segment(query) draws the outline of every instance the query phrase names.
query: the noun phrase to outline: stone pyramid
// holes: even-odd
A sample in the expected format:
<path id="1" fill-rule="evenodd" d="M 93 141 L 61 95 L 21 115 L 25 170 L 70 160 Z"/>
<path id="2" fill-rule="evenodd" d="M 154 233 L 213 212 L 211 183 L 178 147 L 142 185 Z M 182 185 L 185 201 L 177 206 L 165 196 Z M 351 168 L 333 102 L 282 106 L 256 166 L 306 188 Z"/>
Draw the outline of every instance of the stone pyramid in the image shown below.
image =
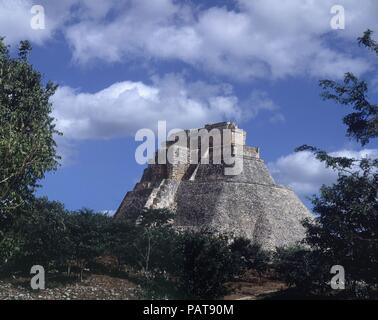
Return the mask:
<path id="1" fill-rule="evenodd" d="M 219 129 L 229 129 L 234 135 L 242 136 L 241 143 L 231 138 L 232 151 L 237 147 L 242 150 L 238 154 L 242 162 L 242 169 L 238 174 L 226 175 L 225 170 L 230 166 L 223 163 L 192 163 L 188 161 L 178 161 L 174 163 L 160 164 L 149 164 L 145 170 L 141 179 L 136 185 L 133 190 L 127 193 L 116 213 L 116 218 L 125 217 L 136 220 L 138 212 L 144 208 L 160 209 L 165 208 L 175 212 L 174 224 L 179 227 L 197 228 L 207 226 L 218 232 L 231 233 L 236 236 L 245 236 L 269 251 L 277 247 L 291 245 L 303 239 L 305 230 L 301 223 L 303 219 L 312 217 L 310 213 L 292 190 L 275 183 L 259 153 L 259 148 L 245 146 L 246 133 L 231 122 L 224 122 L 204 126 L 206 130 Z M 188 144 L 188 148 L 184 154 L 186 158 L 196 154 L 203 155 L 202 143 L 197 149 Z M 165 153 L 172 142 L 168 142 L 156 152 L 155 160 L 157 160 L 159 152 Z M 206 150 L 213 155 L 217 152 L 216 147 L 210 142 Z M 175 155 L 180 154 L 179 146 Z"/>

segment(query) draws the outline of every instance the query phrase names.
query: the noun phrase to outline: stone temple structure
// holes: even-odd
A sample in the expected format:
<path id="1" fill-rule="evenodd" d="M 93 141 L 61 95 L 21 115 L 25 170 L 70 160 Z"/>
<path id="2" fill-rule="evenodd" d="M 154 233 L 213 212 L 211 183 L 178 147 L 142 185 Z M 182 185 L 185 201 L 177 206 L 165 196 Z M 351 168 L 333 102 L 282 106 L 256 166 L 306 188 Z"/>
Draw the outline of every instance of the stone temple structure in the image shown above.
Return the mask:
<path id="1" fill-rule="evenodd" d="M 237 236 L 244 236 L 259 244 L 266 249 L 271 250 L 276 247 L 291 245 L 304 238 L 305 231 L 301 223 L 303 219 L 312 217 L 310 213 L 293 191 L 283 186 L 276 184 L 260 156 L 258 148 L 245 146 L 246 133 L 231 122 L 224 122 L 205 126 L 208 131 L 215 129 L 228 129 L 231 133 L 231 139 L 228 139 L 232 155 L 242 163 L 242 168 L 235 174 L 224 174 L 232 165 L 225 163 L 222 153 L 228 149 L 224 148 L 226 142 L 223 136 L 220 145 L 214 143 L 215 139 L 210 139 L 207 145 L 199 139 L 198 146 L 192 145 L 188 142 L 187 146 L 177 146 L 171 154 L 176 161 L 172 161 L 165 164 L 157 164 L 158 156 L 167 153 L 169 147 L 174 145 L 177 141 L 166 142 L 155 154 L 155 164 L 149 164 L 145 170 L 141 179 L 136 185 L 133 190 L 127 193 L 116 213 L 116 218 L 125 217 L 132 219 L 137 219 L 138 212 L 145 208 L 159 209 L 164 208 L 172 210 L 175 214 L 174 224 L 179 227 L 197 228 L 207 226 L 219 232 L 231 233 Z M 221 163 L 213 161 L 215 154 L 221 154 Z M 200 160 L 208 154 L 209 163 L 204 163 Z M 199 161 L 194 162 L 190 160 L 198 156 Z M 180 132 L 187 134 L 195 129 Z"/>

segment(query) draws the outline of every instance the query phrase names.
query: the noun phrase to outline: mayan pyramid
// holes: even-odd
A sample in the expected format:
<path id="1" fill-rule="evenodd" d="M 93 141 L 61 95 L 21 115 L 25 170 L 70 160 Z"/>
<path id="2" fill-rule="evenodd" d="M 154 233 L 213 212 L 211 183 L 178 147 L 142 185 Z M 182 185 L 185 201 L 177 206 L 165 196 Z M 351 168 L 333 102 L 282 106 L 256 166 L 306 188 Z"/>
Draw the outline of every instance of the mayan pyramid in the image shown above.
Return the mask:
<path id="1" fill-rule="evenodd" d="M 158 209 L 165 208 L 175 212 L 174 224 L 179 227 L 202 227 L 207 226 L 218 232 L 231 233 L 236 236 L 244 236 L 259 244 L 266 249 L 273 249 L 277 247 L 291 245 L 304 238 L 305 232 L 301 222 L 304 218 L 312 217 L 310 213 L 293 191 L 283 186 L 276 184 L 260 156 L 258 148 L 245 146 L 246 133 L 231 122 L 225 122 L 205 126 L 205 130 L 220 129 L 229 129 L 232 133 L 230 142 L 232 151 L 235 157 L 239 157 L 243 168 L 236 174 L 225 174 L 226 170 L 232 166 L 223 162 L 215 164 L 211 162 L 211 156 L 223 149 L 214 145 L 211 140 L 204 151 L 202 143 L 194 148 L 188 143 L 187 151 L 181 146 L 177 147 L 173 153 L 177 161 L 164 164 L 149 164 L 145 170 L 141 179 L 136 185 L 133 190 L 127 193 L 116 213 L 116 218 L 125 217 L 133 219 L 137 218 L 136 214 L 144 208 Z M 195 154 L 200 160 L 204 153 L 209 155 L 209 163 L 185 161 L 191 158 Z M 171 141 L 166 143 L 156 152 L 154 161 L 158 159 L 159 153 L 166 153 L 169 147 L 175 144 Z M 237 135 L 242 139 L 234 139 Z M 187 133 L 194 129 L 184 131 Z"/>

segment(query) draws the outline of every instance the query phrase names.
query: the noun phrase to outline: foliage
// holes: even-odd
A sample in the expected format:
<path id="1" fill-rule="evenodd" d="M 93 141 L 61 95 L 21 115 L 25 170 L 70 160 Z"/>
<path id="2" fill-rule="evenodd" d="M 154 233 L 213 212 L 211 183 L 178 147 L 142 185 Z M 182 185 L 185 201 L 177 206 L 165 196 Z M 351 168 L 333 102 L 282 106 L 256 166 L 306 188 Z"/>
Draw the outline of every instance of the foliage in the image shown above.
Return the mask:
<path id="1" fill-rule="evenodd" d="M 347 280 L 348 290 L 352 295 L 356 296 L 356 288 L 362 284 L 371 291 L 377 290 L 378 282 L 378 193 L 378 158 L 369 158 L 355 159 L 343 157 L 332 157 L 326 152 L 311 146 L 304 145 L 298 148 L 297 151 L 307 150 L 313 152 L 317 158 L 338 171 L 338 179 L 332 186 L 322 186 L 319 196 L 314 196 L 312 200 L 316 217 L 315 221 L 305 223 L 307 230 L 306 242 L 312 248 L 311 252 L 302 254 L 302 261 L 312 261 L 311 257 L 315 255 L 322 260 L 324 265 L 342 265 L 345 269 Z M 353 107 L 353 112 L 344 117 L 343 121 L 348 126 L 347 135 L 359 142 L 363 146 L 378 136 L 378 107 L 369 101 L 367 94 L 368 90 L 367 83 L 359 79 L 351 73 L 347 73 L 342 83 L 330 80 L 324 80 L 319 83 L 324 90 L 323 98 L 333 100 L 339 104 Z M 378 45 L 371 37 L 373 31 L 367 30 L 359 40 L 360 43 L 378 54 Z M 310 290 L 320 276 L 309 271 L 304 281 Z M 313 261 L 314 269 L 317 270 L 317 262 Z M 323 274 L 330 271 L 324 270 Z"/>
<path id="2" fill-rule="evenodd" d="M 54 93 L 57 86 L 50 82 L 43 86 L 41 74 L 28 62 L 28 55 L 31 50 L 30 42 L 24 41 L 20 43 L 18 58 L 11 58 L 8 48 L 0 38 L 0 220 L 31 199 L 33 193 L 37 185 L 37 181 L 44 177 L 45 172 L 53 170 L 57 167 L 56 145 L 54 141 L 54 135 L 59 134 L 55 129 L 51 112 L 52 107 L 49 99 Z"/>
<path id="3" fill-rule="evenodd" d="M 133 245 L 133 241 L 136 236 L 135 224 L 130 223 L 130 222 L 123 219 L 117 219 L 119 220 L 114 220 L 109 223 L 106 230 L 108 237 L 106 245 L 106 252 L 110 254 L 116 258 L 118 263 L 118 269 L 120 270 L 123 265 L 127 264 L 132 265 L 135 260 L 135 254 Z"/>
<path id="4" fill-rule="evenodd" d="M 0 215 L 0 270 L 4 268 L 13 257 L 19 252 L 20 248 L 20 238 L 16 235 L 13 227 L 13 223 L 14 217 L 10 215 Z"/>
<path id="5" fill-rule="evenodd" d="M 343 105 L 351 106 L 355 111 L 347 115 L 343 118 L 343 122 L 348 126 L 347 135 L 354 138 L 363 145 L 367 144 L 369 140 L 378 136 L 378 106 L 369 102 L 367 95 L 368 88 L 366 81 L 360 81 L 356 76 L 351 73 L 347 73 L 344 78 L 344 80 L 341 84 L 335 81 L 329 80 L 323 80 L 319 83 L 324 90 L 322 95 L 324 99 L 331 99 Z"/>
<path id="6" fill-rule="evenodd" d="M 320 294 L 325 292 L 329 288 L 328 283 L 330 279 L 330 266 L 326 259 L 317 252 L 300 246 L 294 246 L 288 247 L 277 248 L 277 249 L 274 255 L 273 264 L 279 279 L 286 282 L 290 287 L 295 286 L 303 294 Z"/>
<path id="7" fill-rule="evenodd" d="M 367 144 L 372 139 L 378 137 L 378 106 L 370 102 L 368 96 L 368 85 L 366 81 L 360 80 L 354 75 L 351 73 L 346 73 L 342 84 L 332 80 L 323 80 L 319 82 L 324 91 L 322 95 L 324 99 L 333 100 L 341 105 L 350 106 L 355 110 L 351 113 L 344 117 L 343 122 L 348 126 L 347 135 L 355 139 L 363 145 Z M 378 43 L 372 39 L 373 31 L 368 29 L 358 40 L 359 44 L 364 46 L 378 55 Z"/>
<path id="8" fill-rule="evenodd" d="M 141 213 L 137 222 L 123 219 L 113 219 L 105 215 L 96 213 L 88 209 L 72 212 L 67 211 L 61 203 L 51 202 L 44 198 L 36 198 L 29 207 L 19 214 L 13 216 L 7 232 L 7 240 L 0 246 L 3 260 L 10 257 L 12 272 L 22 271 L 28 273 L 32 265 L 38 264 L 43 266 L 48 270 L 79 270 L 82 279 L 84 269 L 93 266 L 96 258 L 102 255 L 111 255 L 117 257 L 119 270 L 124 264 L 142 272 L 144 288 L 153 292 L 152 296 L 167 297 L 215 299 L 226 293 L 225 283 L 246 268 L 254 268 L 262 273 L 266 257 L 261 249 L 244 239 L 237 239 L 232 243 L 226 236 L 216 235 L 208 230 L 196 231 L 178 231 L 171 225 L 172 213 L 166 210 L 145 210 Z M 7 249 L 7 242 L 19 248 L 13 255 Z"/>
<path id="9" fill-rule="evenodd" d="M 108 241 L 107 252 L 111 254 L 117 258 L 119 266 L 126 264 L 133 267 L 137 270 L 143 271 L 146 275 L 155 276 L 160 273 L 165 272 L 169 269 L 171 260 L 173 256 L 173 248 L 176 236 L 176 233 L 172 227 L 171 220 L 173 215 L 170 211 L 163 209 L 154 210 L 146 209 L 137 214 L 138 218 L 137 221 L 131 219 L 121 218 L 116 219 L 111 222 L 108 227 L 108 231 L 109 237 Z"/>
<path id="10" fill-rule="evenodd" d="M 12 261 L 16 255 L 17 256 L 20 253 L 21 249 L 21 239 L 13 234 L 14 233 L 6 233 L 2 232 L 0 239 L 0 271 L 4 271 L 5 267 L 9 267 L 9 261 Z"/>
<path id="11" fill-rule="evenodd" d="M 110 253 L 118 257 L 119 263 L 125 263 L 144 273 L 145 279 L 143 286 L 148 292 L 148 297 L 163 297 L 211 299 L 219 297 L 226 293 L 225 282 L 230 280 L 234 275 L 238 274 L 241 268 L 252 266 L 262 268 L 262 252 L 252 245 L 248 254 L 258 254 L 256 261 L 250 256 L 248 265 L 243 264 L 241 257 L 236 251 L 232 251 L 227 237 L 215 235 L 208 230 L 196 231 L 184 230 L 178 231 L 173 228 L 171 221 L 173 214 L 166 210 L 144 210 L 139 216 L 137 223 L 121 219 L 115 220 L 111 226 L 112 234 Z"/>
<path id="12" fill-rule="evenodd" d="M 358 38 L 358 40 L 359 44 L 364 46 L 376 53 L 378 56 L 378 43 L 374 40 L 372 39 L 373 31 L 369 29 L 365 31 L 362 37 Z"/>
<path id="13" fill-rule="evenodd" d="M 260 245 L 252 243 L 249 239 L 241 237 L 234 239 L 230 246 L 231 251 L 234 255 L 234 264 L 238 265 L 243 270 L 247 270 L 252 269 L 258 272 L 260 276 L 265 272 L 266 272 L 270 261 L 270 254 L 262 249 Z"/>
<path id="14" fill-rule="evenodd" d="M 86 267 L 98 256 L 104 253 L 106 248 L 109 244 L 109 231 L 110 217 L 85 209 L 75 212 L 68 212 L 61 203 L 47 200 L 46 198 L 35 198 L 27 207 L 19 208 L 16 214 L 11 216 L 11 222 L 4 233 L 4 239 L 0 244 L 0 252 L 4 268 L 7 261 L 7 270 L 29 272 L 32 265 L 42 265 L 47 270 L 60 270 L 64 267 L 76 267 L 81 271 Z"/>
<path id="15" fill-rule="evenodd" d="M 109 230 L 108 227 L 111 218 L 103 214 L 97 213 L 88 209 L 83 209 L 76 212 L 71 213 L 66 216 L 66 224 L 70 245 L 68 260 L 68 264 L 79 268 L 81 272 L 90 264 L 94 262 L 95 258 L 106 252 L 106 248 L 108 244 L 109 234 L 105 231 Z"/>
<path id="16" fill-rule="evenodd" d="M 378 106 L 370 102 L 368 96 L 368 85 L 366 81 L 360 80 L 353 74 L 349 72 L 344 75 L 344 81 L 341 83 L 331 80 L 324 80 L 320 81 L 320 85 L 324 90 L 322 95 L 324 99 L 333 100 L 342 105 L 351 106 L 355 111 L 344 117 L 343 121 L 348 126 L 347 133 L 348 136 L 354 138 L 363 145 L 367 144 L 372 139 L 378 137 Z M 359 44 L 367 48 L 378 55 L 378 43 L 372 39 L 373 31 L 368 29 L 364 33 L 362 37 L 358 38 Z"/>
<path id="17" fill-rule="evenodd" d="M 343 265 L 347 273 L 350 285 L 362 281 L 373 286 L 378 286 L 378 205 L 377 196 L 378 176 L 377 171 L 371 173 L 366 170 L 348 175 L 341 175 L 336 183 L 330 187 L 322 186 L 320 196 L 313 199 L 314 211 L 318 216 L 316 223 L 306 223 L 308 231 L 307 242 L 316 250 L 335 264 Z"/>
<path id="18" fill-rule="evenodd" d="M 67 213 L 62 204 L 54 201 L 49 201 L 45 198 L 35 198 L 31 205 L 18 214 L 14 221 L 13 229 L 21 240 L 22 245 L 19 253 L 16 259 L 17 268 L 25 271 L 29 271 L 31 266 L 36 265 L 43 265 L 47 270 L 50 268 L 55 268 L 65 263 L 65 260 L 70 249 L 70 245 L 68 236 L 68 232 L 65 221 Z"/>
<path id="19" fill-rule="evenodd" d="M 222 236 L 217 236 L 206 229 L 201 231 L 187 231 L 181 234 L 181 238 L 178 244 L 177 251 L 177 268 L 176 273 L 178 289 L 183 298 L 200 299 L 216 299 L 228 292 L 223 284 L 232 279 L 234 275 L 239 274 L 239 267 L 234 264 L 234 257 L 229 246 L 229 238 Z"/>
<path id="20" fill-rule="evenodd" d="M 135 263 L 146 273 L 151 272 L 155 274 L 170 271 L 174 263 L 174 254 L 175 244 L 177 236 L 176 232 L 172 227 L 172 222 L 173 215 L 170 211 L 163 209 L 157 210 L 144 210 L 140 216 L 135 227 L 136 231 L 136 235 L 133 241 L 133 246 L 135 254 Z"/>

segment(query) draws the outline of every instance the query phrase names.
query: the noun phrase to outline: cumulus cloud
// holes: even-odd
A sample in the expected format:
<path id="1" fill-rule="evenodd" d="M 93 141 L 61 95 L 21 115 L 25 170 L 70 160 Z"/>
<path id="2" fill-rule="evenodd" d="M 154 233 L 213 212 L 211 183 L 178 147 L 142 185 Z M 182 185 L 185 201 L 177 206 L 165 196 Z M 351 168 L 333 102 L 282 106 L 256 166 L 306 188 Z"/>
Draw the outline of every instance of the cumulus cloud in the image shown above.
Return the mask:
<path id="1" fill-rule="evenodd" d="M 0 35 L 5 36 L 8 43 L 12 44 L 22 39 L 27 38 L 35 42 L 40 43 L 44 40 L 49 37 L 49 32 L 43 30 L 38 33 L 33 30 L 30 25 L 31 18 L 32 16 L 30 12 L 32 5 L 32 1 L 24 1 L 20 0 L 14 1 L 0 0 Z"/>
<path id="2" fill-rule="evenodd" d="M 53 1 L 40 1 L 37 3 L 31 0 L 0 0 L 0 35 L 5 37 L 7 43 L 12 45 L 22 40 L 26 39 L 38 44 L 42 44 L 49 40 L 54 36 L 56 31 L 63 26 L 66 21 L 71 17 L 71 11 L 70 9 L 74 3 L 74 0 Z M 32 12 L 33 5 L 42 5 L 44 9 L 44 13 L 45 29 L 33 29 L 31 25 L 32 18 L 36 15 L 36 12 Z"/>
<path id="3" fill-rule="evenodd" d="M 143 0 L 130 0 L 114 19 L 85 19 L 69 26 L 66 30 L 66 36 L 72 47 L 75 60 L 84 63 L 98 58 L 110 62 L 118 62 L 131 57 L 143 57 L 149 59 L 174 59 L 220 74 L 244 79 L 249 78 L 282 78 L 288 76 L 307 75 L 319 77 L 328 76 L 340 76 L 347 70 L 357 73 L 362 73 L 368 69 L 368 63 L 364 60 L 334 49 L 325 39 L 330 32 L 337 38 L 353 41 L 368 27 L 373 28 L 378 25 L 375 18 L 378 7 L 378 2 L 371 0 L 364 0 L 363 4 L 350 0 L 340 0 L 339 4 L 344 5 L 346 12 L 346 30 L 332 30 L 330 26 L 332 2 L 327 0 L 313 1 L 293 0 L 285 1 L 265 0 L 248 1 L 244 0 L 234 1 L 235 9 L 214 6 L 206 9 L 199 9 L 185 3 L 168 0 L 149 1 Z"/>
<path id="4" fill-rule="evenodd" d="M 193 82 L 187 82 L 182 75 L 170 74 L 163 77 L 154 77 L 151 85 L 140 82 L 125 81 L 116 83 L 95 93 L 84 92 L 65 86 L 58 89 L 52 99 L 54 107 L 53 115 L 56 119 L 58 129 L 64 133 L 64 137 L 71 139 L 99 139 L 123 136 L 134 135 L 136 131 L 142 128 L 156 129 L 158 120 L 166 120 L 169 128 L 184 128 L 201 127 L 206 123 L 227 120 L 238 120 L 244 117 L 244 110 L 239 104 L 238 98 L 233 94 L 232 87 L 226 84 L 208 84 L 201 81 Z M 263 95 L 260 99 L 260 104 L 251 116 L 255 116 L 262 111 L 274 112 L 277 110 L 271 106 L 273 102 Z M 264 105 L 264 99 L 268 101 Z"/>
<path id="5" fill-rule="evenodd" d="M 269 169 L 277 182 L 291 188 L 298 194 L 302 196 L 311 195 L 317 193 L 322 184 L 329 185 L 336 181 L 337 177 L 337 172 L 330 168 L 326 168 L 325 164 L 316 159 L 314 155 L 307 151 L 303 151 L 280 157 L 275 161 L 268 164 Z M 374 158 L 378 157 L 378 149 L 365 149 L 360 151 L 348 150 L 341 150 L 330 153 L 330 155 L 357 159 L 366 158 Z"/>
<path id="6" fill-rule="evenodd" d="M 291 76 L 305 75 L 319 77 L 339 77 L 347 70 L 359 74 L 369 70 L 369 63 L 363 59 L 355 57 L 347 50 L 339 51 L 334 44 L 341 40 L 345 48 L 367 28 L 378 29 L 378 24 L 375 14 L 378 10 L 378 2 L 374 0 L 341 0 L 337 3 L 345 7 L 346 19 L 346 30 L 332 30 L 330 26 L 332 1 L 326 0 L 290 0 L 280 1 L 278 5 L 276 0 L 235 0 L 227 7 L 215 4 L 211 6 L 199 6 L 190 1 L 158 0 L 123 0 L 101 1 L 81 0 L 39 1 L 45 7 L 46 19 L 46 30 L 33 30 L 30 26 L 32 0 L 0 0 L 0 34 L 6 35 L 10 43 L 27 38 L 39 44 L 51 39 L 59 30 L 64 34 L 73 52 L 74 61 L 85 64 L 98 59 L 107 62 L 122 62 L 128 59 L 141 58 L 153 63 L 159 60 L 178 60 L 202 70 L 241 79 L 266 78 L 276 79 Z M 333 41 L 325 40 L 332 36 Z"/>
<path id="7" fill-rule="evenodd" d="M 112 11 L 117 10 L 122 2 L 122 0 L 101 1 L 85 0 L 61 0 L 57 1 L 43 0 L 38 1 L 28 0 L 0 0 L 0 36 L 6 37 L 7 43 L 12 45 L 26 39 L 40 45 L 53 38 L 58 32 L 63 30 L 68 26 L 76 21 L 88 19 L 102 19 Z M 31 9 L 35 6 L 43 6 L 45 29 L 36 29 L 32 28 L 31 23 L 32 19 L 37 13 Z"/>

